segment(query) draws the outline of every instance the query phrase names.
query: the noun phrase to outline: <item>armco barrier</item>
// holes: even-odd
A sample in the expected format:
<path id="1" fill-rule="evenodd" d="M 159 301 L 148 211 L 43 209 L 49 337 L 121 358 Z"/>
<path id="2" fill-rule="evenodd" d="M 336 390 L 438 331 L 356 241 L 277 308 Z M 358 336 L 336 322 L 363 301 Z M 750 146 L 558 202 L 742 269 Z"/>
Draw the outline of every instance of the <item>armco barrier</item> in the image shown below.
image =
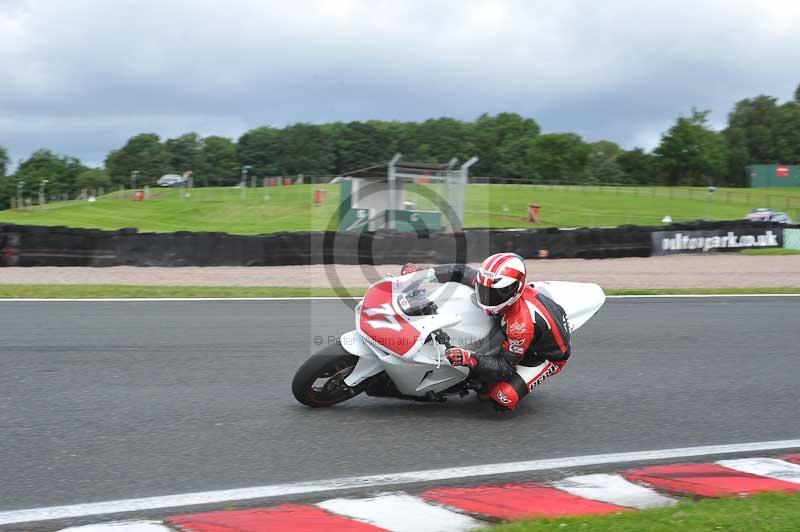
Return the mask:
<path id="1" fill-rule="evenodd" d="M 490 254 L 503 251 L 517 253 L 526 258 L 581 258 L 642 257 L 661 252 L 658 239 L 675 238 L 676 233 L 698 239 L 727 236 L 728 232 L 745 235 L 757 235 L 772 231 L 780 244 L 785 226 L 736 220 L 725 222 L 696 222 L 657 227 L 623 226 L 615 228 L 547 229 L 532 230 L 470 229 L 456 235 L 433 232 L 427 235 L 383 231 L 375 233 L 286 232 L 249 236 L 209 232 L 141 233 L 129 228 L 115 231 L 6 224 L 0 224 L 0 266 L 265 266 L 323 264 L 396 264 L 410 261 L 430 264 L 465 261 L 478 262 Z M 677 251 L 699 252 L 696 248 Z"/>
<path id="2" fill-rule="evenodd" d="M 0 227 L 0 232 L 3 236 L 0 251 L 0 264 L 8 266 L 107 266 L 115 264 L 116 254 L 113 247 L 113 232 L 90 229 L 74 229 L 63 227 L 21 226 L 4 225 Z"/>

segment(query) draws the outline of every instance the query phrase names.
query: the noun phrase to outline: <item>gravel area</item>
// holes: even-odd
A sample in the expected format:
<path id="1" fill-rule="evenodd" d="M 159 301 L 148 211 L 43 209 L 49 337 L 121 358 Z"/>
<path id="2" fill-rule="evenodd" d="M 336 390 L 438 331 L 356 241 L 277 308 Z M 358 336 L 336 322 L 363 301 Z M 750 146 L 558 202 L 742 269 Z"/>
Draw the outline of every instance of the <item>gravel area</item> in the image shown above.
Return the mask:
<path id="1" fill-rule="evenodd" d="M 574 259 L 564 260 L 528 260 L 529 278 L 540 279 L 595 282 L 607 288 L 684 288 L 767 287 L 800 286 L 800 256 L 750 256 L 720 253 L 708 255 L 680 255 L 660 257 L 593 260 Z M 191 267 L 169 268 L 116 267 L 102 268 L 51 267 L 29 268 L 0 268 L 0 284 L 105 284 L 160 285 L 248 286 L 303 286 L 320 287 L 337 286 L 356 287 L 365 286 L 387 273 L 399 273 L 399 265 L 325 267 L 321 265 L 307 266 L 261 267 Z"/>

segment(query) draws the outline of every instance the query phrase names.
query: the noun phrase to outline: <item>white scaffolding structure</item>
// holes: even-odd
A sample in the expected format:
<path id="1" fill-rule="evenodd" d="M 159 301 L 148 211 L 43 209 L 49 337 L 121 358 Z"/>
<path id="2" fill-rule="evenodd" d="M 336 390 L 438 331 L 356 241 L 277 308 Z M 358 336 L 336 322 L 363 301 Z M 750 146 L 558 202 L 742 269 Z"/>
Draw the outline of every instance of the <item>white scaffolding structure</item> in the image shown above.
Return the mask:
<path id="1" fill-rule="evenodd" d="M 338 178 L 350 182 L 343 190 L 343 199 L 348 210 L 341 213 L 342 230 L 351 230 L 367 224 L 368 230 L 375 230 L 382 227 L 393 230 L 398 228 L 398 217 L 405 218 L 412 212 L 417 220 L 425 218 L 429 224 L 441 225 L 429 215 L 434 214 L 437 221 L 441 212 L 447 220 L 442 226 L 451 230 L 459 230 L 463 225 L 469 168 L 479 160 L 473 157 L 459 166 L 456 157 L 445 164 L 410 162 L 402 160 L 402 154 L 397 153 L 390 161 L 346 174 Z M 406 193 L 413 191 L 424 203 L 437 208 L 437 212 L 412 210 L 416 207 L 412 202 L 406 202 Z M 348 211 L 357 213 L 356 219 L 349 215 Z M 415 187 L 431 185 L 425 190 Z"/>

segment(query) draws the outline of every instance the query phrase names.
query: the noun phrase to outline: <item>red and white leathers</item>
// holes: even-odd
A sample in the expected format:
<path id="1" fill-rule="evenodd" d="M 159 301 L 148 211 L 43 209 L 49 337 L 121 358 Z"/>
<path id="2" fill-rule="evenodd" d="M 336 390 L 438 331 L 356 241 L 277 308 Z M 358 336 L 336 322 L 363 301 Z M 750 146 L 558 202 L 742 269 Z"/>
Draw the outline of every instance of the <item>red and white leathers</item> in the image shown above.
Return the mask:
<path id="1" fill-rule="evenodd" d="M 515 408 L 519 401 L 548 378 L 557 374 L 564 368 L 571 353 L 569 325 L 564 310 L 551 299 L 541 294 L 532 285 L 526 285 L 521 297 L 502 314 L 501 322 L 506 338 L 498 354 L 494 357 L 484 356 L 477 359 L 476 370 L 479 376 L 490 368 L 497 376 L 504 375 L 490 387 L 484 396 L 509 409 Z M 515 364 L 513 372 L 509 373 L 511 363 Z"/>
<path id="2" fill-rule="evenodd" d="M 548 378 L 558 374 L 564 367 L 571 353 L 569 325 L 564 309 L 550 298 L 538 292 L 533 285 L 525 284 L 519 298 L 497 314 L 505 338 L 500 348 L 481 353 L 474 353 L 469 357 L 472 361 L 470 365 L 478 379 L 486 383 L 487 387 L 482 396 L 507 409 L 514 409 L 519 401 Z M 433 268 L 438 282 L 454 281 L 475 287 L 478 271 L 460 263 Z M 463 355 L 452 360 L 457 362 Z"/>

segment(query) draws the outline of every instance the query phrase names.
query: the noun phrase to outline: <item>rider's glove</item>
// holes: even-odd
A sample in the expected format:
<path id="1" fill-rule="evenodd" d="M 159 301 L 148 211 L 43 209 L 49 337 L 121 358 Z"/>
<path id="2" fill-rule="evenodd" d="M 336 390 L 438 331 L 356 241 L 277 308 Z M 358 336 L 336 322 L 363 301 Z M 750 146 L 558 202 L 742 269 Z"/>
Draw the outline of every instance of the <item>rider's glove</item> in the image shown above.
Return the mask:
<path id="1" fill-rule="evenodd" d="M 404 275 L 418 271 L 422 270 L 419 266 L 413 263 L 407 263 L 401 268 L 400 275 Z"/>
<path id="2" fill-rule="evenodd" d="M 452 366 L 465 366 L 473 369 L 477 367 L 478 363 L 478 360 L 473 352 L 468 350 L 456 347 L 448 348 L 445 353 Z"/>

